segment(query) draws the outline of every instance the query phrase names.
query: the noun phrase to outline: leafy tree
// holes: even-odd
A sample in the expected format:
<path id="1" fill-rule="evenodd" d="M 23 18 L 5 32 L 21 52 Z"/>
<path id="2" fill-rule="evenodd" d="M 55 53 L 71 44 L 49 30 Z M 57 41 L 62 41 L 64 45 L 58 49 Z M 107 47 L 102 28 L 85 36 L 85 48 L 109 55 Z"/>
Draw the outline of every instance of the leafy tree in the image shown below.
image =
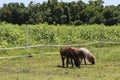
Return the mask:
<path id="1" fill-rule="evenodd" d="M 37 3 L 37 4 L 32 5 L 34 4 L 29 4 L 30 6 L 28 9 L 28 16 L 29 14 L 28 19 L 28 23 L 33 24 L 38 24 L 43 22 L 43 15 L 42 11 L 41 4 Z"/>
<path id="2" fill-rule="evenodd" d="M 61 24 L 61 18 L 63 14 L 63 9 L 62 8 L 58 6 L 59 7 L 56 7 L 54 12 L 54 16 L 53 16 L 55 20 L 55 22 Z"/>
<path id="3" fill-rule="evenodd" d="M 96 14 L 96 12 L 94 8 L 92 7 L 94 6 L 88 6 L 81 12 L 80 17 L 80 19 L 85 23 L 89 23 L 90 22 L 90 18 L 94 17 Z"/>
<path id="4" fill-rule="evenodd" d="M 23 3 L 17 4 L 19 3 L 10 3 L 8 4 L 4 4 L 3 8 L 1 8 L 1 13 L 2 17 L 1 15 L 1 21 L 5 21 L 15 24 L 21 24 L 25 23 L 26 19 L 24 19 L 25 15 L 25 10 L 26 12 L 25 7 Z"/>
<path id="5" fill-rule="evenodd" d="M 64 3 L 62 2 L 63 11 L 64 11 L 62 16 L 61 17 L 61 23 L 64 24 L 70 24 L 71 18 L 70 9 L 68 5 L 70 5 L 68 3 Z"/>
<path id="6" fill-rule="evenodd" d="M 47 14 L 47 18 L 46 16 L 48 24 L 53 24 L 55 20 L 54 14 L 55 12 L 55 10 L 58 5 L 58 1 L 56 0 L 48 0 L 47 7 L 48 7 L 47 12 L 49 12 L 45 14 Z"/>
<path id="7" fill-rule="evenodd" d="M 89 23 L 93 24 L 96 23 L 94 24 L 99 24 L 104 23 L 105 20 L 101 13 L 103 10 L 103 2 L 104 4 L 103 0 L 99 0 L 93 1 L 90 0 L 89 3 L 89 7 L 91 7 L 93 13 L 94 12 L 93 14 L 95 14 L 90 18 Z"/>
<path id="8" fill-rule="evenodd" d="M 76 2 L 71 2 L 70 4 L 69 2 L 70 13 L 71 17 L 71 21 L 74 22 L 77 18 L 77 16 L 76 16 L 79 11 L 78 6 Z"/>
<path id="9" fill-rule="evenodd" d="M 113 25 L 118 23 L 119 19 L 120 12 L 118 12 L 116 7 L 114 6 L 106 6 L 104 10 L 103 11 L 103 15 L 105 18 L 105 25 Z"/>
<path id="10" fill-rule="evenodd" d="M 120 21 L 120 3 L 117 7 L 118 18 L 117 16 L 118 19 L 119 20 L 117 20 L 119 25 Z"/>
<path id="11" fill-rule="evenodd" d="M 83 0 L 78 0 L 77 2 L 73 1 L 74 2 L 62 2 L 64 1 L 58 2 L 58 0 L 49 0 L 46 2 L 41 3 L 43 4 L 37 3 L 36 4 L 32 1 L 30 1 L 29 5 L 27 7 L 22 3 L 12 3 L 4 4 L 3 7 L 0 8 L 0 21 L 4 21 L 15 24 L 19 24 L 19 25 L 27 23 L 32 24 L 36 24 L 48 22 L 46 23 L 51 24 L 73 24 L 77 25 L 86 24 L 99 24 L 104 23 L 106 25 L 112 25 L 119 24 L 120 22 L 120 5 L 116 6 L 112 5 L 113 6 L 105 6 L 103 5 L 104 1 L 102 0 L 89 0 L 89 3 L 87 4 L 82 1 Z"/>

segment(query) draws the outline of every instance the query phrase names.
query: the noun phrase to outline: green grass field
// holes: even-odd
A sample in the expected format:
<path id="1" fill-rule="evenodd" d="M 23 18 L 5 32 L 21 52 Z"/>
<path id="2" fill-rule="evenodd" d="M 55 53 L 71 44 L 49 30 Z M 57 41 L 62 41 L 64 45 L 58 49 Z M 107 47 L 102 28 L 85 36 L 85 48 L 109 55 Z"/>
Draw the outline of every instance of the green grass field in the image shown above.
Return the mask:
<path id="1" fill-rule="evenodd" d="M 86 65 L 82 64 L 81 67 L 82 68 L 71 68 L 71 65 L 69 65 L 69 68 L 62 68 L 58 66 L 61 66 L 61 59 L 59 54 L 40 54 L 38 53 L 34 55 L 34 56 L 30 58 L 30 57 L 17 58 L 9 59 L 1 59 L 0 62 L 0 80 L 119 80 L 120 78 L 120 68 L 119 70 L 120 62 L 120 46 L 113 46 L 115 47 L 99 48 L 89 48 L 89 49 L 96 57 L 96 64 L 94 65 Z"/>
<path id="2" fill-rule="evenodd" d="M 94 65 L 86 65 L 82 64 L 80 68 L 71 68 L 70 64 L 69 68 L 65 68 L 59 67 L 62 63 L 61 64 L 61 59 L 59 54 L 50 54 L 53 53 L 59 53 L 59 46 L 52 46 L 28 48 L 29 49 L 23 48 L 25 49 L 12 49 L 2 50 L 3 48 L 16 47 L 26 46 L 26 25 L 15 25 L 1 22 L 0 25 L 0 57 L 21 56 L 21 55 L 36 54 L 32 57 L 28 57 L 12 58 L 8 59 L 8 58 L 4 59 L 0 59 L 0 80 L 120 80 L 120 68 L 119 70 L 120 62 L 120 25 L 111 26 L 97 25 L 83 25 L 79 26 L 67 25 L 56 25 L 58 26 L 45 24 L 32 25 L 28 25 L 29 32 L 28 33 L 29 37 L 28 42 L 29 40 L 29 46 L 33 45 L 46 44 L 52 44 L 56 45 L 60 44 L 82 44 L 92 42 L 97 42 L 99 43 L 95 44 L 76 46 L 79 47 L 83 47 L 87 48 L 95 55 L 96 59 L 96 64 Z M 101 43 L 105 41 L 106 42 L 118 42 L 118 44 L 116 43 Z M 44 54 L 47 53 L 49 54 Z"/>

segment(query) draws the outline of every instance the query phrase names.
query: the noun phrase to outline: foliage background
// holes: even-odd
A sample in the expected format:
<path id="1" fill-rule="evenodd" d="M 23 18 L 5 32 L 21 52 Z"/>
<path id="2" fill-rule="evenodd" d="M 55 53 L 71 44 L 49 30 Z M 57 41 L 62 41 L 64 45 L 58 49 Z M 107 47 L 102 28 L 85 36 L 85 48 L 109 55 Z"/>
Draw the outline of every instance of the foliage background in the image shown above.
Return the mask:
<path id="1" fill-rule="evenodd" d="M 45 24 L 31 25 L 20 25 L 22 26 L 10 24 L 4 23 L 0 23 L 0 43 L 1 47 L 20 46 L 26 46 L 26 26 L 28 26 L 28 35 L 29 47 L 30 45 L 47 44 L 79 44 L 89 42 L 95 42 L 104 41 L 108 42 L 112 41 L 115 42 L 119 42 L 120 40 L 120 30 L 119 25 L 113 26 L 108 26 L 110 27 L 103 25 L 84 25 L 78 26 L 70 25 L 72 26 L 62 25 L 56 25 L 58 26 Z"/>
<path id="2" fill-rule="evenodd" d="M 37 3 L 35 4 L 32 0 L 27 7 L 26 5 L 25 7 L 24 3 L 12 3 L 4 4 L 3 7 L 0 8 L 0 22 L 6 21 L 7 22 L 14 24 L 19 24 L 19 25 L 28 23 L 31 24 L 38 24 L 42 23 L 55 24 L 71 24 L 75 25 L 88 24 L 97 24 L 112 25 L 119 24 L 120 22 L 120 4 L 116 6 L 112 5 L 106 6 L 102 5 L 104 4 L 104 1 L 102 0 L 94 0 L 96 1 L 89 0 L 89 2 L 88 4 L 83 2 L 82 0 L 78 0 L 77 2 L 73 1 L 74 2 L 62 2 L 64 1 L 59 2 L 56 0 L 48 0 L 48 1 L 41 3 L 43 4 Z"/>

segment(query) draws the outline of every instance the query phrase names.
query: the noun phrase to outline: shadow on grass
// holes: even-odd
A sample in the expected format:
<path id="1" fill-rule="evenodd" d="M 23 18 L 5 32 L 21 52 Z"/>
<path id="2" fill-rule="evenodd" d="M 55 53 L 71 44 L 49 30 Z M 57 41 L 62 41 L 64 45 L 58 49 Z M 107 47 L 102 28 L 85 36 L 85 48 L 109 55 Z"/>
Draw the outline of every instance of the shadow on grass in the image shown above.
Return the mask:
<path id="1" fill-rule="evenodd" d="M 74 69 L 75 68 L 78 68 L 74 66 L 74 67 L 70 66 L 68 68 L 67 67 L 63 67 L 61 65 L 57 65 L 58 68 L 62 68 L 65 69 L 66 68 L 66 69 Z M 79 68 L 78 69 L 79 69 Z"/>
<path id="2" fill-rule="evenodd" d="M 94 64 L 80 64 L 83 65 L 96 65 Z"/>

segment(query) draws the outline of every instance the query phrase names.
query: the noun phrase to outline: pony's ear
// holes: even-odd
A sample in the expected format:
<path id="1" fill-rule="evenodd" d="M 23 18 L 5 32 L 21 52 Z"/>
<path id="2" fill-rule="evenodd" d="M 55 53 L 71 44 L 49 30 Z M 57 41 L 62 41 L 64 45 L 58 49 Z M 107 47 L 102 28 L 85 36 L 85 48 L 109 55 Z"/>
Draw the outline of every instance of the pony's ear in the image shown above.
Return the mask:
<path id="1" fill-rule="evenodd" d="M 73 52 L 73 51 L 72 47 L 69 47 L 68 51 L 69 50 L 72 54 Z"/>
<path id="2" fill-rule="evenodd" d="M 70 46 L 69 49 L 72 49 Z"/>

